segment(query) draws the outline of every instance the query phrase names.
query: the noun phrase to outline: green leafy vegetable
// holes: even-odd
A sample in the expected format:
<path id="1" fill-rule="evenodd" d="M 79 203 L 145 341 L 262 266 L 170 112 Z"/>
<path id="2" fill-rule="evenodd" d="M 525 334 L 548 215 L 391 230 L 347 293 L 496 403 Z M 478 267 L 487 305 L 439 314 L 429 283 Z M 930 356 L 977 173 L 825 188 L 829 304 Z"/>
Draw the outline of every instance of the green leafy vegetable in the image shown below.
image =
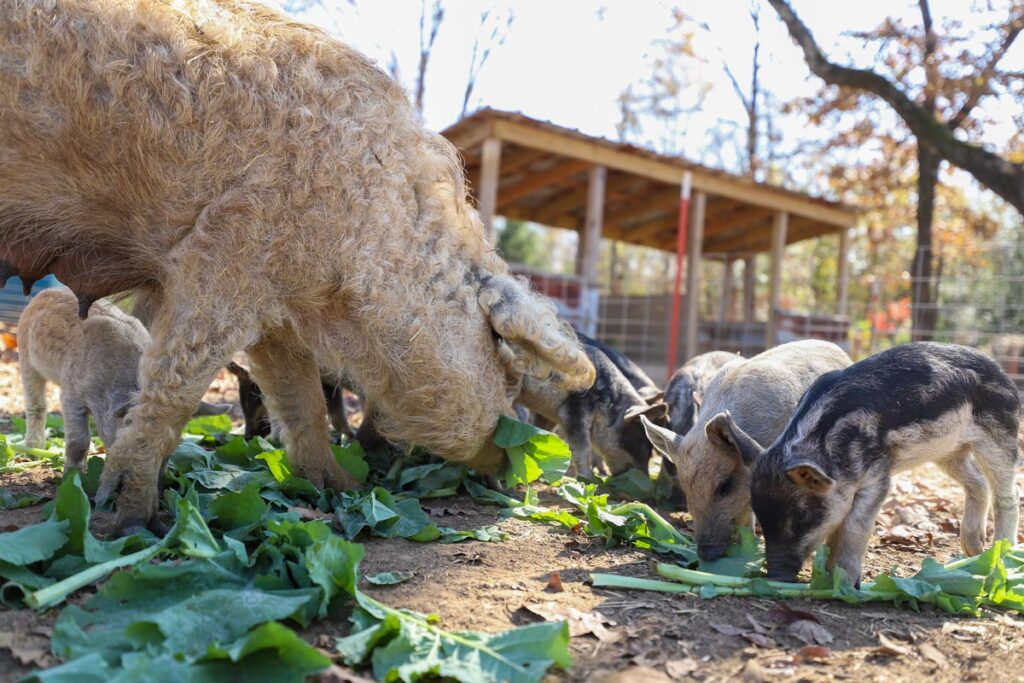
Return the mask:
<path id="1" fill-rule="evenodd" d="M 556 435 L 506 416 L 501 416 L 494 437 L 494 443 L 505 450 L 509 459 L 509 465 L 505 474 L 505 484 L 510 487 L 520 484 L 529 484 L 539 479 L 549 483 L 557 482 L 564 476 L 571 460 L 571 453 L 567 444 Z"/>

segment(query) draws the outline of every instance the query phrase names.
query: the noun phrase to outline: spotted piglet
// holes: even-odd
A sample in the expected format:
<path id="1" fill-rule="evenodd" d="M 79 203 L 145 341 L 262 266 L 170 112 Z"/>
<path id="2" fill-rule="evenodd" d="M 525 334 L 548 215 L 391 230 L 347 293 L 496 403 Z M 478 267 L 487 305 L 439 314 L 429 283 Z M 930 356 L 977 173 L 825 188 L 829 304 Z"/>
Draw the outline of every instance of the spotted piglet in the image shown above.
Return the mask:
<path id="1" fill-rule="evenodd" d="M 840 567 L 859 585 L 862 561 L 879 510 L 889 491 L 891 474 L 933 461 L 965 489 L 966 499 L 960 539 L 966 555 L 979 554 L 985 545 L 985 524 L 992 492 L 996 538 L 1017 539 L 1018 497 L 1014 477 L 1019 452 L 1017 439 L 1021 401 L 1014 383 L 991 358 L 975 350 L 957 345 L 922 342 L 899 346 L 822 377 L 809 388 L 782 436 L 764 451 L 732 424 L 737 444 L 750 450 L 755 463 L 751 483 L 752 506 L 764 532 L 769 579 L 794 580 L 809 554 L 825 540 L 830 548 L 830 565 Z"/>

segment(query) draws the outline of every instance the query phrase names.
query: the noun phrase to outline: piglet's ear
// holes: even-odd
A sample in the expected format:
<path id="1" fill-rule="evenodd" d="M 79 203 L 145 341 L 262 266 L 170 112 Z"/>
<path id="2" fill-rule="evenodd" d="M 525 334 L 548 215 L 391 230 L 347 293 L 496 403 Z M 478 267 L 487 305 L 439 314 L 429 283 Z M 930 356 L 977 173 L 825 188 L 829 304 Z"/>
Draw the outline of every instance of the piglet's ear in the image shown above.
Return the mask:
<path id="1" fill-rule="evenodd" d="M 664 392 L 653 387 L 645 387 L 638 390 L 639 395 L 647 402 L 652 404 L 664 399 Z"/>
<path id="2" fill-rule="evenodd" d="M 682 437 L 670 430 L 659 426 L 655 424 L 644 415 L 640 415 L 640 419 L 644 427 L 646 434 L 654 449 L 671 460 L 673 460 L 681 455 L 682 451 Z"/>
<path id="3" fill-rule="evenodd" d="M 705 434 L 712 445 L 729 455 L 740 460 L 746 466 L 752 465 L 755 459 L 765 450 L 756 440 L 741 429 L 728 411 L 724 411 L 710 418 L 705 427 Z"/>
<path id="4" fill-rule="evenodd" d="M 815 495 L 824 496 L 833 488 L 836 482 L 816 465 L 805 461 L 792 466 L 787 469 L 787 476 L 798 486 Z"/>
<path id="5" fill-rule="evenodd" d="M 665 422 L 668 416 L 668 406 L 663 401 L 649 405 L 638 405 L 630 407 L 623 415 L 623 422 L 628 423 L 638 420 L 642 415 L 655 424 L 660 424 Z"/>

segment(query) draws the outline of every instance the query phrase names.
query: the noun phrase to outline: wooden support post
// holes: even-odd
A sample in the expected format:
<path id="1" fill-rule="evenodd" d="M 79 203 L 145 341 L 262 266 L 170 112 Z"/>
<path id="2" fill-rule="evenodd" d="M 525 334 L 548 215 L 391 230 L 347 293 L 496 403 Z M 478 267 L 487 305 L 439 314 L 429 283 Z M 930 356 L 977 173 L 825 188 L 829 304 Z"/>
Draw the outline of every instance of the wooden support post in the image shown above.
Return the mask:
<path id="1" fill-rule="evenodd" d="M 484 228 L 485 235 L 489 241 L 493 241 L 493 221 L 497 205 L 498 188 L 500 173 L 501 139 L 491 137 L 483 140 L 482 147 L 480 182 L 478 193 L 478 212 Z"/>
<path id="2" fill-rule="evenodd" d="M 732 274 L 734 260 L 727 253 L 723 263 L 723 277 L 721 285 L 721 297 L 719 309 L 719 322 L 722 323 L 728 322 L 731 316 L 732 308 L 733 272 Z"/>
<path id="3" fill-rule="evenodd" d="M 847 315 L 848 282 L 849 258 L 850 228 L 845 228 L 839 231 L 839 244 L 837 258 L 837 315 Z"/>
<path id="4" fill-rule="evenodd" d="M 766 344 L 769 348 L 778 344 L 778 331 L 781 308 L 781 295 L 782 273 L 786 242 L 786 235 L 788 227 L 788 212 L 779 212 L 775 215 L 772 232 L 771 251 L 770 301 L 769 320 L 766 330 Z"/>
<path id="5" fill-rule="evenodd" d="M 743 301 L 743 323 L 753 323 L 756 305 L 756 254 L 751 254 L 743 258 L 744 268 Z"/>
<path id="6" fill-rule="evenodd" d="M 597 275 L 603 220 L 603 214 L 607 169 L 602 166 L 597 166 L 590 169 L 588 175 L 588 190 L 585 219 L 583 228 L 580 233 L 577 249 L 577 274 L 583 279 L 586 286 L 597 286 Z"/>
<path id="7" fill-rule="evenodd" d="M 698 355 L 699 330 L 700 278 L 706 205 L 706 193 L 698 191 L 694 193 L 687 251 L 686 294 L 685 336 L 684 341 L 684 361 Z"/>

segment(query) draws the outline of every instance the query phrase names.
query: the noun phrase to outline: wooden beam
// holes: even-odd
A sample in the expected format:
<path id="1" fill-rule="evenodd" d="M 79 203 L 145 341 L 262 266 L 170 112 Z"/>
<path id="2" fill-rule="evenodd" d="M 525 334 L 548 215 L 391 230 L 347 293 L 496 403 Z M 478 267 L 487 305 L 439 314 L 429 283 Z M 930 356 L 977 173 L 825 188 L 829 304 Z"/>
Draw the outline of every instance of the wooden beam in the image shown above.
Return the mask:
<path id="1" fill-rule="evenodd" d="M 680 200 L 678 189 L 661 192 L 645 197 L 639 197 L 625 206 L 608 213 L 605 220 L 605 228 L 607 232 L 622 228 L 633 219 L 657 213 L 672 212 L 674 218 L 678 220 L 677 214 Z"/>
<path id="2" fill-rule="evenodd" d="M 837 315 L 846 315 L 847 311 L 848 282 L 849 262 L 850 229 L 846 228 L 839 231 L 839 241 L 837 257 Z"/>
<path id="3" fill-rule="evenodd" d="M 748 323 L 753 322 L 755 313 L 756 303 L 756 255 L 751 254 L 743 258 L 744 267 L 743 296 L 743 322 Z"/>
<path id="4" fill-rule="evenodd" d="M 700 272 L 703 247 L 703 236 L 706 205 L 706 193 L 698 191 L 693 194 L 692 210 L 689 224 L 687 246 L 686 298 L 685 303 L 684 362 L 699 354 L 698 348 L 699 334 Z"/>
<path id="5" fill-rule="evenodd" d="M 587 186 L 576 187 L 545 204 L 541 205 L 536 212 L 536 222 L 546 225 L 551 225 L 553 221 L 560 219 L 568 214 L 584 207 L 588 193 Z"/>
<path id="6" fill-rule="evenodd" d="M 747 206 L 738 209 L 722 217 L 716 221 L 709 219 L 707 225 L 707 236 L 724 236 L 728 231 L 746 226 L 771 214 L 771 210 L 760 206 Z"/>
<path id="7" fill-rule="evenodd" d="M 501 190 L 498 205 L 499 209 L 517 201 L 544 187 L 557 186 L 563 181 L 574 176 L 591 166 L 587 162 L 576 160 L 570 160 L 558 163 L 549 170 L 535 174 L 530 174 L 523 180 L 507 188 Z"/>
<path id="8" fill-rule="evenodd" d="M 771 273 L 769 285 L 770 297 L 769 322 L 766 328 L 766 344 L 769 348 L 778 344 L 778 329 L 781 310 L 781 295 L 782 273 L 789 217 L 786 212 L 778 212 L 775 216 L 772 228 Z"/>
<path id="9" fill-rule="evenodd" d="M 856 219 L 856 212 L 848 208 L 829 204 L 780 189 L 757 184 L 747 179 L 693 167 L 679 162 L 645 156 L 617 148 L 614 144 L 539 128 L 512 121 L 495 120 L 495 134 L 501 139 L 521 145 L 587 161 L 591 163 L 653 179 L 678 187 L 683 172 L 689 170 L 693 173 L 693 189 L 716 195 L 732 198 L 747 204 L 757 204 L 778 211 L 784 211 L 813 218 L 819 221 L 842 227 L 847 226 Z"/>
<path id="10" fill-rule="evenodd" d="M 619 232 L 619 236 L 622 241 L 667 249 L 669 241 L 673 247 L 675 243 L 675 231 L 678 226 L 678 215 L 668 215 Z M 658 235 L 664 233 L 664 240 L 657 239 Z"/>
<path id="11" fill-rule="evenodd" d="M 598 266 L 603 219 L 603 212 L 607 174 L 607 168 L 599 166 L 591 168 L 588 174 L 588 192 L 584 225 L 579 238 L 577 250 L 577 273 L 582 279 L 585 286 L 590 287 L 596 287 L 598 278 Z"/>
<path id="12" fill-rule="evenodd" d="M 478 196 L 480 218 L 483 224 L 485 235 L 489 241 L 493 239 L 493 219 L 496 212 L 498 188 L 500 173 L 501 140 L 494 137 L 483 140 L 480 184 Z"/>
<path id="13" fill-rule="evenodd" d="M 445 131 L 445 137 L 465 156 L 469 149 L 481 143 L 486 139 L 494 136 L 495 121 L 483 121 L 469 126 L 455 126 L 456 130 L 452 132 Z"/>

